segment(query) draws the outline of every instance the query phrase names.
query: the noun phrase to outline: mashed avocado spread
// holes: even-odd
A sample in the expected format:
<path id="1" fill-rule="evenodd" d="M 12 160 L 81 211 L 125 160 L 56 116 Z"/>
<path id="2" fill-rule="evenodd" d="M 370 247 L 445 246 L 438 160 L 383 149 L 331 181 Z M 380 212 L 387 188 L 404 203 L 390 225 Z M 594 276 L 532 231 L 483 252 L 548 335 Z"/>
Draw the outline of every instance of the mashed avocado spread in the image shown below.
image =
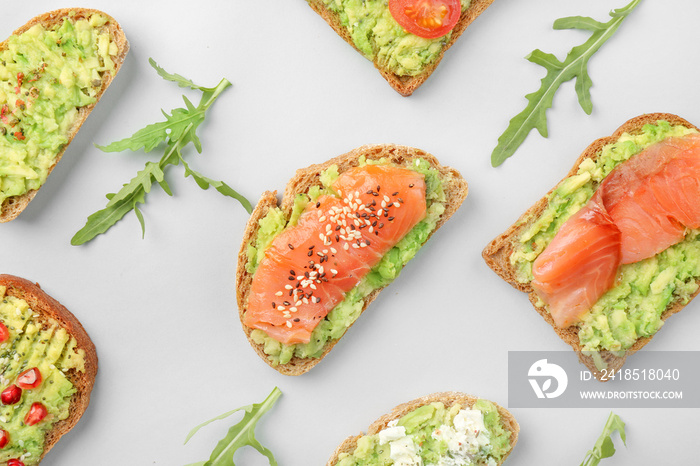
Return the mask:
<path id="1" fill-rule="evenodd" d="M 426 217 L 421 221 L 400 241 L 381 260 L 353 289 L 346 293 L 344 300 L 335 306 L 313 331 L 309 343 L 303 344 L 285 345 L 271 338 L 263 330 L 255 329 L 251 332 L 251 338 L 258 344 L 264 345 L 264 350 L 272 364 L 285 364 L 295 356 L 301 358 L 316 358 L 321 356 L 327 342 L 339 339 L 361 314 L 363 306 L 363 298 L 376 289 L 386 286 L 396 278 L 405 264 L 412 259 L 434 229 L 445 208 L 445 197 L 438 171 L 431 167 L 429 163 L 422 159 L 418 159 L 410 168 L 424 175 L 426 184 Z M 294 225 L 308 203 L 323 194 L 333 194 L 330 186 L 338 176 L 337 166 L 333 165 L 320 176 L 322 185 L 312 187 L 307 194 L 297 194 L 289 222 L 280 208 L 272 208 L 259 222 L 260 227 L 253 243 L 248 246 L 247 272 L 253 274 L 264 256 L 265 250 L 271 243 L 275 236 L 287 227 Z M 362 157 L 359 165 L 380 163 L 385 165 L 385 160 L 367 161 Z"/>
<path id="2" fill-rule="evenodd" d="M 329 9 L 339 15 L 342 26 L 346 28 L 356 47 L 369 59 L 376 62 L 379 66 L 387 69 L 400 76 L 414 76 L 421 73 L 425 67 L 433 62 L 438 56 L 451 37 L 451 33 L 437 39 L 426 39 L 407 32 L 395 21 L 390 12 L 386 0 L 321 0 Z M 462 13 L 468 8 L 471 0 L 461 0 Z"/>
<path id="3" fill-rule="evenodd" d="M 700 275 L 700 231 L 691 230 L 681 242 L 670 247 L 653 257 L 620 267 L 615 287 L 602 296 L 578 325 L 579 338 L 584 351 L 623 351 L 632 346 L 637 339 L 655 334 L 663 324 L 661 316 L 671 302 L 687 303 L 698 287 L 696 281 Z M 655 125 L 647 124 L 639 134 L 624 134 L 615 142 L 603 147 L 597 160 L 586 159 L 578 166 L 578 172 L 562 181 L 549 196 L 548 206 L 521 236 L 511 257 L 511 262 L 518 272 L 518 279 L 522 284 L 532 281 L 532 264 L 553 238 L 563 223 L 587 203 L 600 183 L 616 166 L 642 151 L 646 147 L 669 137 L 679 137 L 696 131 L 680 125 L 674 126 L 665 121 L 658 121 Z"/>
<path id="4" fill-rule="evenodd" d="M 37 388 L 23 390 L 19 402 L 8 405 L 0 404 L 0 428 L 9 433 L 9 442 L 0 452 L 0 464 L 4 464 L 10 459 L 21 459 L 26 466 L 38 464 L 43 450 L 45 433 L 58 421 L 68 417 L 71 396 L 75 393 L 75 389 L 64 373 L 71 369 L 84 372 L 84 351 L 76 348 L 76 341 L 55 321 L 35 314 L 26 301 L 12 296 L 5 296 L 5 287 L 0 287 L 0 321 L 9 331 L 9 338 L 0 344 L 0 390 L 4 391 L 9 387 L 16 385 L 18 376 L 28 369 L 37 368 L 41 375 L 42 380 Z M 26 425 L 24 421 L 33 403 L 42 403 L 48 412 L 45 418 L 32 426 Z"/>
<path id="5" fill-rule="evenodd" d="M 96 14 L 87 19 L 75 20 L 69 17 L 51 31 L 38 24 L 19 35 L 10 37 L 4 50 L 0 51 L 0 204 L 8 197 L 21 195 L 38 188 L 43 184 L 60 151 L 67 142 L 71 128 L 78 118 L 78 109 L 96 102 L 95 97 L 102 85 L 102 74 L 116 69 L 110 56 L 117 54 L 117 47 L 107 31 L 101 31 L 108 18 Z"/>
<path id="6" fill-rule="evenodd" d="M 510 451 L 510 432 L 503 427 L 497 408 L 490 402 L 479 399 L 472 408 L 463 409 L 458 403 L 446 409 L 443 403 L 436 402 L 422 406 L 398 419 L 390 422 L 386 428 L 376 434 L 363 436 L 358 439 L 356 448 L 352 454 L 341 453 L 335 466 L 422 465 L 426 466 L 453 465 L 471 466 L 476 464 L 494 466 Z"/>

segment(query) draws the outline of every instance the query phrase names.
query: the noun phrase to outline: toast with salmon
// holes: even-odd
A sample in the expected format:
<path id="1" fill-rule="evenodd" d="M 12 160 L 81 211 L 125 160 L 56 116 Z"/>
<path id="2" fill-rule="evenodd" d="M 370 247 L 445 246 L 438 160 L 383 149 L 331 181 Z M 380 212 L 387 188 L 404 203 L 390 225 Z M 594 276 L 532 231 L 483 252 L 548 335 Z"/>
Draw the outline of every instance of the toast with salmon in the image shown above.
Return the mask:
<path id="1" fill-rule="evenodd" d="M 526 293 L 536 310 L 564 341 L 576 351 L 580 360 L 600 380 L 605 381 L 624 364 L 626 357 L 645 346 L 668 318 L 682 309 L 697 295 L 700 282 L 700 250 L 695 251 L 700 217 L 698 209 L 700 192 L 700 139 L 696 126 L 673 114 L 655 113 L 639 116 L 627 121 L 610 136 L 596 140 L 583 151 L 566 177 L 483 250 L 483 257 L 489 267 L 515 288 Z"/>
<path id="2" fill-rule="evenodd" d="M 428 463 L 422 456 L 427 456 L 423 451 L 431 448 L 425 442 L 440 441 L 463 424 L 469 427 L 474 427 L 480 433 L 471 440 L 467 434 L 461 437 L 461 443 L 454 442 L 451 447 L 446 437 L 443 441 L 448 444 L 442 448 L 458 459 L 461 453 L 471 459 L 478 458 L 477 463 L 455 462 L 449 464 L 502 464 L 511 453 L 518 440 L 519 426 L 512 414 L 504 408 L 492 402 L 459 392 L 442 392 L 425 396 L 400 405 L 378 419 L 368 427 L 367 433 L 349 437 L 340 444 L 328 461 L 326 466 L 347 466 L 357 464 L 375 464 L 370 462 L 360 463 L 354 461 L 353 454 L 358 446 L 358 440 L 362 439 L 364 453 L 372 450 L 367 446 L 384 445 L 381 452 L 377 452 L 380 458 L 389 456 L 392 449 L 392 442 L 398 441 L 404 443 L 402 450 L 410 452 L 412 448 L 405 449 L 405 441 L 400 430 L 402 425 L 411 425 L 414 431 L 407 436 L 419 436 L 421 445 L 412 452 L 416 457 L 421 456 L 421 461 L 406 464 L 439 464 L 433 456 Z M 495 455 L 484 455 L 484 451 L 469 451 L 469 439 L 478 444 L 477 439 L 484 445 L 484 439 L 478 439 L 482 434 L 486 434 L 491 451 L 501 450 Z M 481 422 L 471 416 L 461 415 L 462 419 L 455 421 L 459 415 L 455 413 L 459 409 L 481 411 L 483 418 Z M 415 422 L 410 419 L 412 414 L 427 424 L 427 428 L 416 428 Z M 442 425 L 441 417 L 451 419 L 446 425 Z M 376 464 L 393 464 L 380 459 Z M 476 421 L 477 426 L 469 425 Z M 454 449 L 456 443 L 461 447 Z M 441 451 L 440 447 L 432 450 Z M 449 413 L 446 417 L 440 416 Z M 443 407 L 447 413 L 442 412 Z"/>
<path id="3" fill-rule="evenodd" d="M 25 209 L 56 165 L 77 133 L 120 69 L 129 49 L 129 44 L 121 27 L 114 18 L 98 10 L 82 8 L 66 8 L 39 15 L 14 31 L 10 37 L 0 44 L 0 68 L 9 79 L 3 79 L 0 86 L 0 102 L 4 102 L 0 111 L 0 176 L 0 222 L 12 221 Z M 40 144 L 41 153 L 28 165 L 19 165 L 16 160 L 28 160 L 26 153 L 33 153 L 27 146 Z M 76 37 L 84 37 L 87 29 L 95 31 L 93 44 L 84 44 Z M 67 73 L 64 64 L 71 64 L 73 59 L 81 65 L 79 70 Z M 38 48 L 32 47 L 32 40 L 55 44 Z M 19 51 L 23 58 L 15 61 L 13 54 Z M 80 34 L 75 33 L 75 24 L 79 24 Z M 57 108 L 49 108 L 51 101 Z"/>
<path id="4" fill-rule="evenodd" d="M 493 0 L 471 0 L 462 12 L 455 26 L 447 36 L 442 37 L 434 44 L 425 45 L 426 49 L 432 47 L 439 47 L 439 52 L 434 55 L 430 52 L 432 59 L 425 63 L 418 69 L 391 69 L 391 63 L 402 59 L 385 59 L 386 54 L 379 50 L 383 48 L 396 50 L 402 48 L 401 41 L 406 39 L 402 37 L 392 38 L 380 38 L 373 45 L 371 36 L 379 31 L 397 30 L 407 34 L 408 32 L 390 19 L 387 2 L 379 0 L 370 0 L 378 5 L 367 9 L 383 8 L 387 10 L 378 21 L 386 20 L 388 24 L 384 27 L 374 27 L 367 35 L 361 34 L 353 34 L 346 25 L 347 18 L 351 16 L 348 12 L 342 10 L 344 3 L 325 0 L 306 0 L 309 4 L 331 27 L 335 32 L 359 52 L 372 61 L 375 66 L 387 82 L 399 93 L 404 96 L 410 96 L 417 88 L 423 84 L 436 68 L 446 52 L 456 41 L 473 21 L 490 6 Z M 423 60 L 422 55 L 429 53 L 424 51 L 418 53 L 414 56 L 406 57 L 406 61 Z M 405 49 L 419 50 L 424 44 L 412 45 Z M 358 45 L 352 37 L 362 36 L 362 46 Z M 331 3 L 342 5 L 335 8 L 328 5 Z M 362 20 L 368 22 L 369 17 Z M 362 1 L 363 6 L 367 5 Z"/>
<path id="5" fill-rule="evenodd" d="M 97 371 L 97 357 L 94 345 L 83 327 L 73 314 L 36 284 L 22 278 L 9 275 L 0 275 L 0 386 L 2 401 L 0 408 L 0 464 L 16 459 L 26 466 L 38 464 L 59 439 L 74 427 L 88 406 Z"/>
<path id="6" fill-rule="evenodd" d="M 300 169 L 289 182 L 279 207 L 275 192 L 265 192 L 248 220 L 238 258 L 237 275 L 237 301 L 243 330 L 257 354 L 272 367 L 286 375 L 299 375 L 308 371 L 322 360 L 382 289 L 396 277 L 405 264 L 427 240 L 460 206 L 467 194 L 467 184 L 457 170 L 440 165 L 434 156 L 414 148 L 392 145 L 372 145 L 361 147 L 323 163 Z"/>

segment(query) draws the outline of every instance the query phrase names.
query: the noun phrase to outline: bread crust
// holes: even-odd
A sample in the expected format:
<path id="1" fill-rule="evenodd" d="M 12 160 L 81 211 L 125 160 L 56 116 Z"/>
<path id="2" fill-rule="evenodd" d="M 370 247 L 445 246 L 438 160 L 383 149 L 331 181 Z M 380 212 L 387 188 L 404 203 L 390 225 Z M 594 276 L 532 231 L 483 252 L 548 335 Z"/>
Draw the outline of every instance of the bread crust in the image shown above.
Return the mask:
<path id="1" fill-rule="evenodd" d="M 467 184 L 458 171 L 450 167 L 440 165 L 435 157 L 421 150 L 409 147 L 388 144 L 390 145 L 365 145 L 320 164 L 315 164 L 303 169 L 299 169 L 287 185 L 280 206 L 286 217 L 290 216 L 296 194 L 305 193 L 313 186 L 320 186 L 319 174 L 335 163 L 340 174 L 358 165 L 360 156 L 364 155 L 369 161 L 385 158 L 397 165 L 409 165 L 419 157 L 425 160 L 434 168 L 438 170 L 443 181 L 443 188 L 446 196 L 445 211 L 441 216 L 429 237 L 442 226 L 449 217 L 453 215 L 465 199 L 468 192 Z M 318 358 L 299 358 L 295 356 L 287 363 L 274 366 L 265 353 L 262 345 L 254 343 L 250 335 L 253 330 L 243 324 L 243 317 L 247 307 L 248 297 L 253 276 L 246 271 L 247 257 L 247 246 L 255 239 L 259 226 L 258 222 L 267 214 L 270 209 L 277 206 L 276 192 L 266 191 L 253 211 L 245 229 L 241 247 L 239 251 L 236 276 L 237 286 L 237 300 L 242 327 L 249 342 L 259 356 L 269 365 L 281 373 L 287 375 L 300 375 L 308 371 L 322 360 L 340 339 L 329 342 L 324 349 L 322 356 Z M 383 288 L 372 291 L 364 300 L 362 313 Z"/>
<path id="2" fill-rule="evenodd" d="M 87 106 L 79 108 L 76 121 L 69 131 L 68 140 L 57 155 L 48 172 L 49 176 L 80 128 L 101 98 L 120 69 L 129 49 L 129 44 L 121 27 L 117 21 L 109 15 L 99 10 L 83 8 L 65 8 L 45 13 L 35 17 L 19 28 L 14 31 L 10 37 L 18 35 L 23 33 L 35 25 L 39 24 L 48 29 L 60 23 L 66 17 L 73 13 L 75 19 L 82 19 L 87 18 L 94 14 L 99 14 L 109 19 L 103 27 L 109 30 L 110 34 L 118 49 L 117 55 L 113 57 L 115 68 L 114 73 L 102 73 L 102 85 L 97 93 L 95 102 Z M 0 207 L 0 223 L 8 222 L 16 218 L 27 206 L 39 190 L 35 189 L 19 196 L 13 196 L 5 199 Z M 7 49 L 9 38 L 0 43 L 0 51 Z"/>
<path id="3" fill-rule="evenodd" d="M 335 466 L 341 453 L 346 453 L 350 454 L 355 450 L 356 446 L 357 440 L 364 435 L 372 435 L 377 433 L 387 427 L 388 423 L 393 420 L 398 419 L 420 407 L 435 402 L 441 402 L 448 408 L 456 404 L 460 404 L 463 408 L 471 408 L 478 399 L 477 397 L 459 392 L 439 392 L 422 397 L 399 405 L 392 409 L 392 411 L 382 416 L 371 424 L 368 428 L 366 433 L 348 437 L 339 445 L 328 461 L 326 466 Z M 510 443 L 511 447 L 509 452 L 504 456 L 499 464 L 502 464 L 510 454 L 517 443 L 519 431 L 519 425 L 511 413 L 507 410 L 496 403 L 490 402 L 496 407 L 501 418 L 502 425 L 511 432 Z"/>
<path id="4" fill-rule="evenodd" d="M 33 311 L 39 315 L 38 320 L 50 318 L 59 323 L 77 342 L 76 348 L 84 350 L 85 354 L 84 363 L 84 373 L 71 368 L 64 373 L 76 389 L 70 401 L 69 415 L 66 419 L 58 421 L 46 434 L 44 448 L 41 458 L 57 443 L 59 439 L 73 428 L 86 410 L 88 406 L 98 367 L 98 361 L 95 347 L 84 328 L 74 315 L 55 299 L 44 292 L 38 284 L 22 278 L 2 273 L 0 277 L 0 286 L 6 287 L 6 295 L 25 300 Z"/>
<path id="5" fill-rule="evenodd" d="M 468 8 L 463 12 L 453 30 L 450 39 L 435 60 L 430 64 L 419 74 L 415 76 L 401 76 L 379 65 L 376 60 L 372 62 L 391 87 L 404 96 L 410 96 L 417 88 L 423 84 L 436 68 L 443 57 L 445 52 L 450 48 L 472 22 L 491 5 L 494 0 L 472 0 Z M 332 29 L 360 53 L 348 31 L 341 23 L 340 16 L 326 7 L 322 0 L 307 0 L 308 4 L 330 25 Z"/>
<path id="6" fill-rule="evenodd" d="M 510 257 L 514 250 L 514 246 L 520 236 L 541 214 L 547 206 L 549 196 L 559 183 L 556 184 L 551 190 L 531 207 L 508 229 L 489 243 L 483 251 L 482 255 L 488 266 L 507 282 L 517 289 L 528 294 L 529 299 L 535 309 L 554 330 L 556 334 L 576 351 L 579 359 L 593 374 L 599 380 L 607 381 L 605 374 L 597 369 L 593 357 L 584 353 L 578 335 L 577 327 L 560 328 L 556 326 L 549 312 L 543 307 L 537 307 L 538 296 L 529 283 L 519 283 L 516 278 L 516 271 L 510 262 Z M 586 159 L 596 160 L 604 146 L 616 141 L 624 133 L 636 134 L 640 133 L 644 125 L 662 120 L 667 121 L 673 125 L 681 125 L 698 130 L 698 128 L 679 116 L 667 113 L 651 113 L 638 116 L 627 121 L 610 136 L 598 139 L 589 145 L 577 159 L 572 168 L 562 180 L 577 173 L 579 165 Z M 622 367 L 627 357 L 639 350 L 652 339 L 653 336 L 640 338 L 620 357 L 607 350 L 600 351 L 599 355 L 607 365 L 606 372 L 616 371 Z M 665 321 L 669 317 L 678 312 L 685 306 L 679 302 L 671 302 L 660 318 Z M 691 296 L 691 300 L 698 294 L 699 290 Z"/>

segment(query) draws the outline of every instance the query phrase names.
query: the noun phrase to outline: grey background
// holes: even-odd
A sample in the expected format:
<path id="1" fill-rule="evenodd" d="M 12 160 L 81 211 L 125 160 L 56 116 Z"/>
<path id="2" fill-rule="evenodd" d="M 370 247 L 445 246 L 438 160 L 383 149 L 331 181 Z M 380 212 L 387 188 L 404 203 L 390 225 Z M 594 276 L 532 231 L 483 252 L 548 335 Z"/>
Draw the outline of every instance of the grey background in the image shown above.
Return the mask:
<path id="1" fill-rule="evenodd" d="M 459 390 L 506 404 L 508 350 L 564 350 L 568 348 L 531 308 L 525 296 L 498 279 L 481 260 L 480 250 L 559 180 L 590 141 L 608 135 L 629 118 L 645 112 L 668 111 L 700 124 L 697 45 L 700 3 L 689 0 L 644 1 L 590 63 L 594 112 L 589 117 L 579 108 L 571 81 L 561 88 L 549 113 L 549 140 L 532 133 L 516 155 L 499 169 L 490 168 L 489 155 L 510 118 L 525 106 L 524 95 L 536 90 L 544 71 L 522 58 L 536 47 L 561 57 L 588 36 L 579 31 L 553 31 L 555 18 L 587 14 L 605 22 L 608 11 L 626 1 L 498 0 L 468 29 L 425 85 L 409 98 L 398 96 L 363 57 L 342 41 L 302 0 L 202 1 L 131 1 L 83 0 L 82 5 L 104 9 L 120 21 L 133 46 L 123 70 L 28 210 L 16 221 L 1 226 L 2 270 L 37 281 L 78 316 L 97 345 L 101 365 L 90 408 L 75 430 L 62 440 L 43 462 L 45 466 L 145 464 L 175 465 L 204 460 L 231 423 L 217 423 L 200 432 L 186 447 L 181 444 L 190 428 L 229 409 L 262 400 L 276 384 L 285 394 L 261 424 L 257 436 L 285 466 L 323 465 L 338 443 L 399 403 L 436 391 Z M 362 144 L 390 142 L 418 146 L 460 170 L 471 185 L 465 204 L 318 367 L 300 378 L 287 378 L 270 369 L 252 352 L 241 331 L 235 304 L 234 265 L 247 215 L 235 201 L 200 189 L 177 168 L 168 172 L 174 198 L 155 189 L 144 208 L 147 235 L 142 241 L 137 220 L 131 215 L 86 247 L 71 247 L 68 241 L 91 213 L 105 206 L 104 194 L 115 191 L 142 167 L 147 157 L 140 153 L 103 154 L 92 146 L 124 137 L 161 117 L 160 110 L 180 106 L 182 90 L 158 77 L 146 63 L 150 56 L 166 69 L 211 86 L 224 76 L 234 83 L 215 105 L 201 132 L 204 154 L 188 153 L 192 166 L 210 177 L 221 178 L 254 201 L 265 188 L 281 190 L 296 168 L 331 158 Z M 522 428 L 520 442 L 507 464 L 578 465 L 599 434 L 610 409 L 513 409 Z M 628 445 L 604 464 L 628 465 L 696 462 L 697 409 L 615 409 L 628 424 Z M 699 303 L 693 303 L 663 329 L 647 348 L 658 350 L 698 350 Z M 76 1 L 3 2 L 0 36 L 5 36 L 35 15 Z M 238 465 L 264 465 L 267 461 L 252 450 L 236 456 Z"/>

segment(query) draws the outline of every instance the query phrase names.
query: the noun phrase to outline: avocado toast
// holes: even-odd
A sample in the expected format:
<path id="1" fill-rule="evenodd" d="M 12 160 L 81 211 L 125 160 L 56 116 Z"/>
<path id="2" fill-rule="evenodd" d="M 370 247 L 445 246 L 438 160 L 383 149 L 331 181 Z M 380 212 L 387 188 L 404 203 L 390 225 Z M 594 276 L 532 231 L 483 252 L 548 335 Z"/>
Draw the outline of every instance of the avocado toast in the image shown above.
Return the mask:
<path id="1" fill-rule="evenodd" d="M 57 10 L 37 16 L 18 29 L 6 40 L 0 44 L 0 176 L 0 222 L 12 221 L 26 208 L 62 156 L 70 143 L 119 70 L 129 49 L 129 45 L 120 26 L 113 18 L 98 10 L 75 8 Z"/>
<path id="2" fill-rule="evenodd" d="M 62 436 L 73 428 L 87 408 L 97 371 L 97 357 L 94 345 L 78 320 L 60 303 L 48 295 L 36 284 L 24 279 L 9 275 L 0 275 L 0 389 L 3 393 L 0 408 L 0 443 L 5 443 L 0 450 L 0 462 L 16 459 L 28 466 L 37 464 Z"/>
<path id="3" fill-rule="evenodd" d="M 604 289 L 604 293 L 586 313 L 577 317 L 578 321 L 569 326 L 557 325 L 547 302 L 547 292 L 536 289 L 537 259 L 553 241 L 568 220 L 573 219 L 601 194 L 597 190 L 609 176 L 618 176 L 616 170 L 638 166 L 643 159 L 634 157 L 675 140 L 680 141 L 694 136 L 699 130 L 684 119 L 672 114 L 657 113 L 643 115 L 629 120 L 608 137 L 594 141 L 580 156 L 567 176 L 544 197 L 524 213 L 516 223 L 490 243 L 483 251 L 484 260 L 495 272 L 518 290 L 526 292 L 535 308 L 554 329 L 557 334 L 577 352 L 580 360 L 600 379 L 620 368 L 628 356 L 646 345 L 669 317 L 678 312 L 697 295 L 700 281 L 700 262 L 697 247 L 697 230 L 690 229 L 675 243 L 653 256 L 636 262 L 622 263 L 614 272 L 612 288 Z M 620 192 L 630 194 L 647 190 L 646 185 L 654 177 L 642 176 L 627 176 L 629 185 L 619 185 Z M 606 199 L 606 209 L 614 217 L 616 206 Z M 592 273 L 599 275 L 600 265 Z M 637 165 L 625 165 L 628 160 Z M 574 228 L 580 232 L 585 228 Z"/>
<path id="4" fill-rule="evenodd" d="M 389 413 L 382 416 L 369 426 L 366 434 L 348 437 L 336 450 L 328 461 L 326 466 L 343 466 L 393 464 L 420 464 L 431 465 L 442 464 L 444 459 L 452 460 L 450 464 L 487 465 L 492 466 L 503 463 L 518 441 L 519 425 L 510 412 L 495 403 L 459 392 L 443 392 L 425 396 L 397 406 Z"/>
<path id="5" fill-rule="evenodd" d="M 299 375 L 305 373 L 323 359 L 379 292 L 397 276 L 404 265 L 439 227 L 458 209 L 467 194 L 467 184 L 456 170 L 440 165 L 432 155 L 413 148 L 391 145 L 375 145 L 361 147 L 323 163 L 299 170 L 288 184 L 279 208 L 275 192 L 264 193 L 247 224 L 238 258 L 237 277 L 237 298 L 240 318 L 247 338 L 257 353 L 272 367 L 285 375 Z M 382 190 L 379 185 L 354 192 L 340 194 L 334 190 L 345 174 L 365 167 L 369 169 L 384 166 L 393 168 L 408 176 L 415 176 L 421 182 L 407 181 L 405 186 Z M 424 216 L 403 238 L 380 257 L 378 251 L 373 258 L 380 261 L 368 270 L 364 258 L 390 228 L 392 222 L 404 222 L 403 213 L 413 212 L 413 208 L 405 205 L 409 198 L 403 194 L 419 189 L 423 184 L 425 189 Z M 273 261 L 271 254 L 285 251 L 297 253 L 301 250 L 304 262 L 290 270 L 284 267 L 284 273 L 259 292 L 253 278 L 262 271 L 266 274 L 270 267 L 259 268 L 262 263 Z M 282 237 L 293 228 L 310 224 L 310 216 L 322 224 L 323 242 L 304 244 L 303 249 Z M 327 203 L 357 204 L 346 218 L 339 219 L 325 213 L 338 207 L 326 208 Z M 335 266 L 335 259 L 354 252 L 363 259 L 354 263 L 352 274 Z M 248 313 L 256 302 L 262 307 L 253 319 Z M 262 329 L 270 329 L 276 333 L 284 332 L 275 340 Z M 274 313 L 271 319 L 256 325 L 268 317 L 258 318 L 267 311 Z M 363 277 L 349 277 L 362 267 L 365 273 Z M 311 234 L 309 240 L 321 241 L 317 234 Z M 345 221 L 347 226 L 325 223 Z M 335 285 L 350 286 L 338 291 Z M 356 179 L 366 179 L 367 174 L 360 174 Z M 326 306 L 322 314 L 318 314 L 320 306 Z"/>
<path id="6" fill-rule="evenodd" d="M 397 23 L 390 13 L 387 0 L 369 0 L 360 2 L 353 0 L 307 0 L 311 7 L 347 42 L 372 62 L 389 84 L 402 95 L 409 96 L 431 75 L 441 60 L 445 52 L 450 48 L 469 25 L 491 4 L 494 0 L 462 0 L 459 18 L 453 29 L 441 37 L 429 39 L 423 38 L 409 32 Z"/>

